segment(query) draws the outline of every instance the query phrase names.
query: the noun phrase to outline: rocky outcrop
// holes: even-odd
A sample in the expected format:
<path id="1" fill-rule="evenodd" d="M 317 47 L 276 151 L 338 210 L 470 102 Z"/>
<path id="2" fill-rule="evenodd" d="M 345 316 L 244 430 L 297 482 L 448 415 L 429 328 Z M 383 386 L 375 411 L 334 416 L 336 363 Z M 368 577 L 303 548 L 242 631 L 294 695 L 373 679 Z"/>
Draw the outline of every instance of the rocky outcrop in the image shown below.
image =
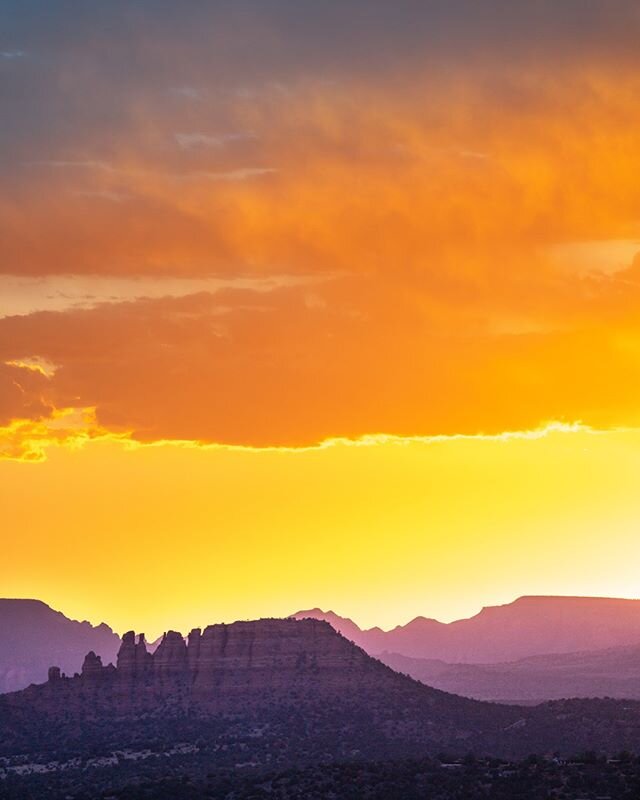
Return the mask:
<path id="1" fill-rule="evenodd" d="M 129 680 L 135 678 L 143 678 L 151 667 L 153 662 L 153 656 L 147 651 L 144 633 L 139 633 L 137 642 L 134 631 L 129 631 L 122 636 L 122 643 L 117 655 L 117 668 L 121 675 Z"/>
<path id="2" fill-rule="evenodd" d="M 105 624 L 94 626 L 87 622 L 74 621 L 40 601 L 28 599 L 0 599 L 0 693 L 17 691 L 33 683 L 40 683 L 46 680 L 48 667 L 54 663 L 69 675 L 78 670 L 86 653 L 91 650 L 102 657 L 104 664 L 114 660 L 120 643 L 119 637 Z"/>
<path id="3" fill-rule="evenodd" d="M 52 683 L 57 681 L 61 679 L 61 672 L 60 668 L 56 666 L 53 666 L 48 669 L 48 683 Z"/>
<path id="4" fill-rule="evenodd" d="M 91 650 L 85 657 L 82 668 L 82 676 L 89 678 L 102 675 L 103 671 L 103 667 L 101 657 L 97 655 Z"/>
<path id="5" fill-rule="evenodd" d="M 374 687 L 382 674 L 394 674 L 333 630 L 329 624 L 316 620 L 266 619 L 257 621 L 210 625 L 203 630 L 193 629 L 186 639 L 176 631 L 166 632 L 154 653 L 148 652 L 144 636 L 130 631 L 123 635 L 115 666 L 104 666 L 100 657 L 92 651 L 87 654 L 80 674 L 66 678 L 57 667 L 50 668 L 48 683 L 32 688 L 26 691 L 49 710 L 68 709 L 84 704 L 83 714 L 113 713 L 123 715 L 154 710 L 160 707 L 205 713 L 251 707 L 307 696 L 344 696 L 355 690 Z"/>
<path id="6" fill-rule="evenodd" d="M 189 668 L 187 646 L 181 634 L 174 631 L 166 632 L 153 656 L 153 666 L 155 674 L 162 679 L 189 674 Z M 197 659 L 194 667 L 197 669 Z"/>

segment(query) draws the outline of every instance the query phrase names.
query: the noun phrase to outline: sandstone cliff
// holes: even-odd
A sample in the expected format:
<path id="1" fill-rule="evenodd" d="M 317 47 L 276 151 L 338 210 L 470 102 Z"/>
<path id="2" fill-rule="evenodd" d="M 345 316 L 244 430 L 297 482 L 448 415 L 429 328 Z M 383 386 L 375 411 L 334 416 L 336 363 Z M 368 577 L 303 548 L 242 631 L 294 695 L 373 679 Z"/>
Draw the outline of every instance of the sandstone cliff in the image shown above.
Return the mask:
<path id="1" fill-rule="evenodd" d="M 167 632 L 153 654 L 148 652 L 144 634 L 124 633 L 115 666 L 106 664 L 92 651 L 86 656 L 80 674 L 68 677 L 56 666 L 50 668 L 48 683 L 21 692 L 50 711 L 77 707 L 83 702 L 89 713 L 103 714 L 106 706 L 120 714 L 170 708 L 206 713 L 257 705 L 310 694 L 348 696 L 351 691 L 374 688 L 384 676 L 400 677 L 334 631 L 328 623 L 311 619 L 302 621 L 268 619 L 255 621 L 213 625 L 191 631 L 186 640 L 176 631 Z M 87 696 L 92 696 L 92 703 L 85 703 Z"/>

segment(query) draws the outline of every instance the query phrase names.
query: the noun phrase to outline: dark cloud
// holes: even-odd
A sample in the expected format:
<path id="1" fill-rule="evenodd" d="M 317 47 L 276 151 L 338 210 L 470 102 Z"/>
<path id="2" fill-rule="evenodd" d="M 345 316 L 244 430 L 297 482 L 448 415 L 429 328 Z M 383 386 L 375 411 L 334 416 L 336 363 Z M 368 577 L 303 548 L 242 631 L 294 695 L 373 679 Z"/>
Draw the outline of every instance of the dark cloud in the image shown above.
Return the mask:
<path id="1" fill-rule="evenodd" d="M 584 152 L 571 146 L 575 135 L 567 108 L 575 108 L 575 121 L 589 140 L 603 137 L 590 124 L 625 113 L 583 76 L 604 69 L 616 79 L 619 66 L 635 58 L 639 16 L 634 2 L 463 0 L 353 0 L 347 3 L 288 0 L 231 0 L 213 3 L 125 2 L 2 2 L 0 7 L 3 52 L 27 54 L 0 62 L 3 120 L 0 129 L 0 239 L 2 243 L 0 270 L 14 274 L 100 273 L 105 274 L 344 270 L 346 258 L 329 250 L 316 229 L 290 212 L 304 208 L 328 219 L 325 228 L 345 226 L 379 237 L 380 221 L 391 219 L 399 251 L 413 249 L 411 260 L 427 258 L 443 236 L 476 236 L 482 225 L 474 217 L 494 190 L 513 198 L 515 223 L 528 212 L 520 206 L 523 163 L 502 164 L 505 131 L 522 151 L 522 160 L 548 161 L 563 145 L 569 152 L 565 162 L 585 177 Z M 535 208 L 526 224 L 562 238 L 582 235 L 553 202 L 576 177 L 560 163 L 539 163 L 538 172 L 556 170 L 558 186 L 549 187 L 546 213 Z M 621 204 L 620 217 L 635 218 L 635 194 L 584 186 L 591 207 Z M 432 210 L 448 185 L 462 199 Z M 387 201 L 395 183 L 408 201 L 405 209 Z M 220 184 L 249 183 L 254 199 L 242 196 L 241 187 Z M 426 207 L 427 221 L 411 217 L 411 208 Z M 339 185 L 339 197 L 327 199 L 331 180 Z M 419 187 L 413 182 L 418 169 L 430 180 Z M 548 135 L 541 141 L 541 123 L 552 116 Z M 583 119 L 579 111 L 592 102 L 593 116 Z M 363 241 L 359 260 L 368 264 L 367 241 Z M 561 116 L 567 129 L 552 136 Z M 593 236 L 616 234 L 604 226 Z M 508 234 L 509 220 L 496 220 Z"/>
<path id="2" fill-rule="evenodd" d="M 29 57 L 5 62 L 0 73 L 5 112 L 0 136 L 5 170 L 21 160 L 46 157 L 57 151 L 83 151 L 89 138 L 93 149 L 107 155 L 142 119 L 173 112 L 182 129 L 199 101 L 207 100 L 211 121 L 224 125 L 227 115 L 223 94 L 228 91 L 321 80 L 389 82 L 393 76 L 406 83 L 431 68 L 435 82 L 445 73 L 493 64 L 501 72 L 515 70 L 523 58 L 534 73 L 557 59 L 578 58 L 635 59 L 639 21 L 636 4 L 630 0 L 589 1 L 469 0 L 352 0 L 346 3 L 287 0 L 230 0 L 213 3 L 123 2 L 37 2 L 33 0 L 5 0 L 0 7 L 0 27 L 7 52 L 27 52 Z M 189 95 L 171 90 L 189 88 Z"/>

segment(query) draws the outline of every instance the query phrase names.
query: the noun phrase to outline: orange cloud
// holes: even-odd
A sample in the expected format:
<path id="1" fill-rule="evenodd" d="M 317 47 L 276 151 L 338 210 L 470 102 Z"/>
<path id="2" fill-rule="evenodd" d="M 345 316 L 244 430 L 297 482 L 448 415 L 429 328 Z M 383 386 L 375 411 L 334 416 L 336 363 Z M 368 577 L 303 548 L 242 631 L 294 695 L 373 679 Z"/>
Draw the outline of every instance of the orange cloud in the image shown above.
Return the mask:
<path id="1" fill-rule="evenodd" d="M 91 140 L 78 152 L 27 162 L 11 180 L 0 210 L 0 228 L 6 265 L 23 274 L 78 273 L 191 275 L 355 271 L 374 275 L 394 273 L 396 281 L 415 275 L 425 281 L 447 278 L 467 284 L 506 275 L 500 263 L 507 258 L 511 277 L 541 270 L 538 250 L 561 242 L 637 236 L 637 209 L 640 193 L 634 177 L 640 166 L 640 147 L 634 134 L 639 122 L 637 72 L 581 64 L 555 65 L 550 74 L 517 66 L 510 76 L 497 77 L 490 69 L 471 75 L 462 68 L 438 83 L 428 67 L 417 73 L 411 87 L 392 81 L 373 86 L 352 80 L 330 85 L 311 80 L 279 92 L 265 87 L 250 96 L 238 95 L 227 103 L 228 129 L 254 132 L 254 137 L 214 148 L 179 148 L 173 111 L 155 109 L 152 119 L 135 120 L 114 133 L 119 143 L 106 158 L 89 157 Z M 215 129 L 210 106 L 203 102 L 192 115 L 195 131 Z M 211 132 L 190 135 L 217 138 Z"/>
<path id="2" fill-rule="evenodd" d="M 385 433 L 404 436 L 529 430 L 552 418 L 600 427 L 638 425 L 640 284 L 637 265 L 620 263 L 620 241 L 630 261 L 638 231 L 640 151 L 637 71 L 611 53 L 572 55 L 544 65 L 514 59 L 510 73 L 498 70 L 492 59 L 466 64 L 443 76 L 434 62 L 417 63 L 411 84 L 398 74 L 374 81 L 355 71 L 330 82 L 308 73 L 284 83 L 269 82 L 215 95 L 209 85 L 188 95 L 160 102 L 149 92 L 117 122 L 109 149 L 91 140 L 25 162 L 11 177 L 9 199 L 0 202 L 0 230 L 6 263 L 22 274 L 166 278 L 168 296 L 122 302 L 122 295 L 73 299 L 65 311 L 0 318 L 0 355 L 7 394 L 1 419 L 44 419 L 54 408 L 94 407 L 100 426 L 147 441 L 181 439 L 253 446 L 305 446 L 335 437 Z M 171 280 L 202 286 L 212 277 L 268 279 L 289 275 L 261 292 L 231 289 L 172 296 Z M 35 354 L 58 367 L 54 375 L 25 375 L 17 366 Z"/>
<path id="3" fill-rule="evenodd" d="M 639 301 L 627 292 L 618 298 L 618 283 L 586 281 L 575 298 L 571 318 L 563 319 L 554 306 L 562 297 L 551 298 L 549 320 L 539 329 L 493 331 L 490 317 L 502 314 L 501 300 L 488 298 L 483 315 L 474 304 L 454 303 L 444 294 L 438 307 L 424 292 L 356 277 L 329 280 L 315 286 L 281 287 L 268 292 L 232 290 L 174 298 L 107 304 L 90 309 L 0 319 L 0 358 L 7 360 L 17 353 L 37 352 L 60 367 L 46 382 L 46 398 L 52 408 L 93 407 L 100 427 L 116 432 L 129 432 L 139 441 L 175 439 L 253 446 L 306 446 L 337 437 L 357 438 L 374 432 L 408 436 L 490 433 L 534 429 L 549 418 L 607 428 L 638 424 L 637 401 L 640 383 L 635 312 Z M 596 305 L 588 290 L 601 292 Z"/>

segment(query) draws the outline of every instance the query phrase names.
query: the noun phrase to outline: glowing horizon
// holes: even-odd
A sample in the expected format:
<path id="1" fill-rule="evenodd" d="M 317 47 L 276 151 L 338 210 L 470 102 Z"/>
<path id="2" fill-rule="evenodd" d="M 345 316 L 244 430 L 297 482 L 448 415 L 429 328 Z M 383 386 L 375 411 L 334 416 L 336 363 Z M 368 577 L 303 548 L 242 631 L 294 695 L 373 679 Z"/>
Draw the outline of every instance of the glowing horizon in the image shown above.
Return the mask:
<path id="1" fill-rule="evenodd" d="M 142 446 L 107 437 L 84 442 L 81 447 L 53 446 L 44 462 L 33 464 L 0 461 L 7 530 L 20 531 L 20 537 L 7 537 L 2 572 L 3 594 L 39 597 L 73 617 L 107 622 L 120 631 L 134 627 L 155 635 L 170 627 L 180 630 L 217 621 L 287 615 L 301 608 L 328 607 L 364 626 L 392 627 L 422 614 L 446 621 L 471 615 L 481 606 L 503 603 L 525 594 L 636 596 L 634 560 L 619 557 L 635 548 L 635 523 L 640 507 L 635 488 L 640 459 L 640 431 L 597 432 L 564 426 L 524 436 L 441 438 L 431 441 L 390 440 L 356 446 L 342 441 L 325 448 L 259 450 L 189 446 L 173 443 Z"/>

